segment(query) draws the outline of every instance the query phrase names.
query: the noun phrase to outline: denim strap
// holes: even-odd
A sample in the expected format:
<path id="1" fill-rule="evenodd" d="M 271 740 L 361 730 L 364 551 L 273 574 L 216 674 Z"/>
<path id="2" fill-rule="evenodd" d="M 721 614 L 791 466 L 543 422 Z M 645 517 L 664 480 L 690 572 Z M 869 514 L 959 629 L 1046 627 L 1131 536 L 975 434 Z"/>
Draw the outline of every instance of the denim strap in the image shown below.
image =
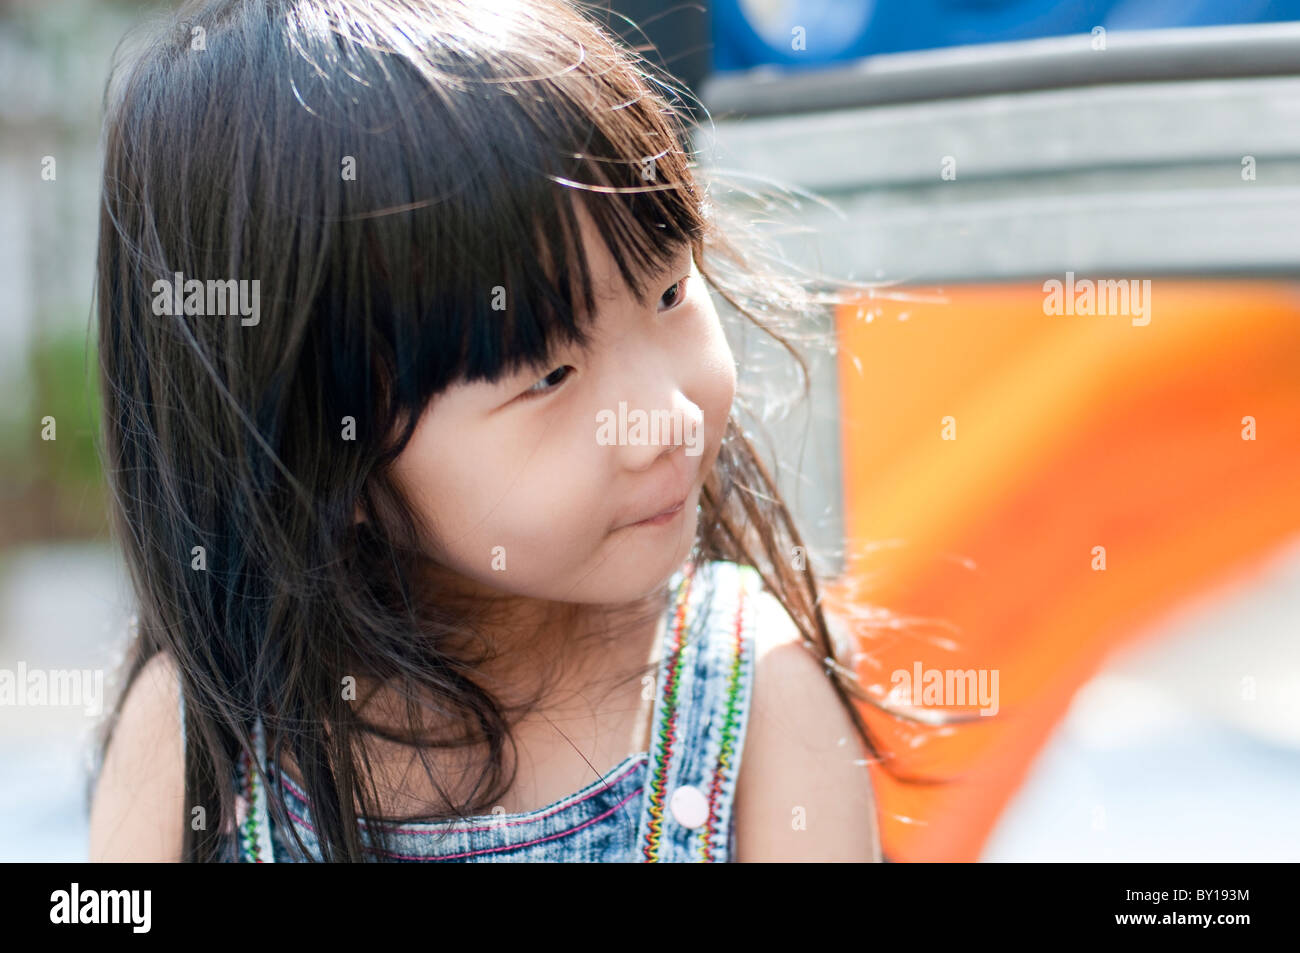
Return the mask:
<path id="1" fill-rule="evenodd" d="M 707 562 L 694 569 L 684 611 L 689 622 L 665 648 L 659 671 L 645 798 L 638 833 L 640 859 L 645 862 L 729 862 L 732 849 L 732 809 L 752 696 L 754 656 L 754 614 L 762 581 L 754 568 L 727 562 Z"/>

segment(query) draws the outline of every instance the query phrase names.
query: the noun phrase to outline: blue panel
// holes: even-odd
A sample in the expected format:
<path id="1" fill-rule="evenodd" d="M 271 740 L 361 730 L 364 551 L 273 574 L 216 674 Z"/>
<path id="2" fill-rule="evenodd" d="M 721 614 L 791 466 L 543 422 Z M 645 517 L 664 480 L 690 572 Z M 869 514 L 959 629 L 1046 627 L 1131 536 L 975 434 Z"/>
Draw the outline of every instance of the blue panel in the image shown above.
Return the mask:
<path id="1" fill-rule="evenodd" d="M 1300 0 L 1077 0 L 1065 4 L 1040 0 L 786 0 L 777 16 L 764 23 L 754 14 L 747 16 L 742 0 L 713 0 L 714 69 L 722 72 L 769 64 L 793 70 L 816 68 L 874 54 L 1090 33 L 1097 25 L 1113 31 L 1300 20 Z"/>

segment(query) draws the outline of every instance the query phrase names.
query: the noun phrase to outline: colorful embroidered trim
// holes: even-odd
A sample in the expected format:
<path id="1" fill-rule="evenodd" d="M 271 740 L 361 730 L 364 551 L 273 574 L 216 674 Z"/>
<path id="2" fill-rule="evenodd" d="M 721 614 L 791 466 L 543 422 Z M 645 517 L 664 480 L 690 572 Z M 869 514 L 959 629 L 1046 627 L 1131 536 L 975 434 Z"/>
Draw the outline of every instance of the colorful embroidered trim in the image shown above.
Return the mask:
<path id="1" fill-rule="evenodd" d="M 643 852 L 646 862 L 657 862 L 660 853 L 667 775 L 670 756 L 677 734 L 676 720 L 686 613 L 696 568 L 693 562 L 686 570 L 685 578 L 682 582 L 674 619 L 673 638 L 663 691 L 664 707 L 655 749 L 654 764 L 649 782 L 651 789 L 648 811 L 650 816 Z"/>
<path id="2" fill-rule="evenodd" d="M 742 569 L 735 627 L 734 654 L 729 678 L 726 715 L 721 731 L 722 735 L 720 751 L 712 783 L 709 789 L 709 812 L 702 839 L 701 858 L 703 862 L 715 863 L 714 840 L 718 819 L 718 806 L 725 777 L 731 766 L 739 711 L 739 693 L 744 652 L 744 634 L 746 585 L 744 581 L 747 574 Z"/>
<path id="3" fill-rule="evenodd" d="M 247 862 L 262 863 L 271 861 L 273 856 L 268 825 L 262 819 L 268 818 L 265 789 L 246 752 L 241 752 L 241 763 L 244 773 L 243 794 L 247 804 L 247 813 L 240 837 L 243 849 L 243 859 Z M 254 734 L 256 754 L 260 764 L 266 764 L 265 741 L 260 718 L 255 725 Z"/>
<path id="4" fill-rule="evenodd" d="M 241 852 L 241 860 L 248 862 L 257 862 L 256 818 L 252 808 L 253 772 L 246 752 L 240 752 L 240 763 L 242 778 L 241 793 L 245 806 L 245 815 L 240 832 Z"/>

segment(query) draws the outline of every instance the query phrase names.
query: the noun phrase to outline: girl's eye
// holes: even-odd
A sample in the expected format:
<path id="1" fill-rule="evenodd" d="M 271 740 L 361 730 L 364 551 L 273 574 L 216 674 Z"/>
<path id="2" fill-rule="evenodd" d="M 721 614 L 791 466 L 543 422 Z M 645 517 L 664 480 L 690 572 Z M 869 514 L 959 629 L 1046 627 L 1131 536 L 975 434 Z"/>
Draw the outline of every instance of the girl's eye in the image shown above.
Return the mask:
<path id="1" fill-rule="evenodd" d="M 685 283 L 689 280 L 689 276 L 680 280 L 671 287 L 661 298 L 661 302 L 675 292 L 676 293 L 668 307 L 662 310 L 670 310 L 680 304 L 685 294 Z"/>
<path id="2" fill-rule="evenodd" d="M 520 395 L 523 399 L 530 399 L 543 396 L 552 391 L 568 377 L 568 373 L 574 369 L 570 366 L 564 365 L 554 370 Z"/>

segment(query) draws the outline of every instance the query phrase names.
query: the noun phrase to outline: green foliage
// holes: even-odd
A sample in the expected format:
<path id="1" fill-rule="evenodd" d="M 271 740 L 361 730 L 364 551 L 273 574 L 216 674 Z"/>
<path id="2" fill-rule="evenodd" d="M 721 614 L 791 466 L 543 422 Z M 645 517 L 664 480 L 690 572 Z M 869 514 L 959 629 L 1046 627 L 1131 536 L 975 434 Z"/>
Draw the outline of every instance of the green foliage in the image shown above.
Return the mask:
<path id="1" fill-rule="evenodd" d="M 34 343 L 29 355 L 25 386 L 30 398 L 7 412 L 0 424 L 0 449 L 5 461 L 0 489 L 10 505 L 41 507 L 43 514 L 19 514 L 26 525 L 35 518 L 44 525 L 41 532 L 59 536 L 92 532 L 103 519 L 104 481 L 97 446 L 100 408 L 98 399 L 97 348 L 85 329 L 65 326 L 60 330 L 44 332 Z M 42 440 L 44 418 L 55 418 L 56 440 Z"/>
<path id="2" fill-rule="evenodd" d="M 84 331 L 75 329 L 51 336 L 41 341 L 34 350 L 31 363 L 35 400 L 35 439 L 40 444 L 39 419 L 49 414 L 57 420 L 57 442 L 62 450 L 52 458 L 53 469 L 44 469 L 42 475 L 59 484 L 79 488 L 102 481 L 102 472 L 95 445 L 99 423 L 99 410 L 97 367 L 97 349 L 91 336 Z"/>

